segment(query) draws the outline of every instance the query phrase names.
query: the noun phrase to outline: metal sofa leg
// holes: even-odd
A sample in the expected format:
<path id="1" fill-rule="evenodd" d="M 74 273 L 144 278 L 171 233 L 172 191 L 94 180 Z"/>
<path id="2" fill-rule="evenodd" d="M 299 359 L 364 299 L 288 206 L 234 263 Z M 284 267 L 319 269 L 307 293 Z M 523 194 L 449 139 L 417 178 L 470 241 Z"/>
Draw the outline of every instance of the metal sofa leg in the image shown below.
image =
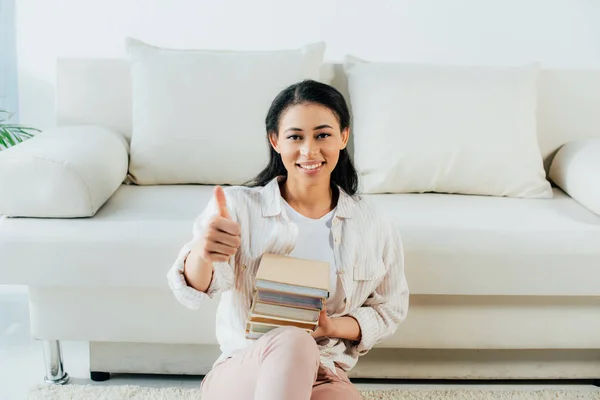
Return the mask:
<path id="1" fill-rule="evenodd" d="M 58 385 L 63 385 L 69 381 L 69 375 L 63 370 L 63 361 L 60 343 L 58 340 L 44 340 L 43 345 L 46 371 L 45 381 L 46 383 Z"/>

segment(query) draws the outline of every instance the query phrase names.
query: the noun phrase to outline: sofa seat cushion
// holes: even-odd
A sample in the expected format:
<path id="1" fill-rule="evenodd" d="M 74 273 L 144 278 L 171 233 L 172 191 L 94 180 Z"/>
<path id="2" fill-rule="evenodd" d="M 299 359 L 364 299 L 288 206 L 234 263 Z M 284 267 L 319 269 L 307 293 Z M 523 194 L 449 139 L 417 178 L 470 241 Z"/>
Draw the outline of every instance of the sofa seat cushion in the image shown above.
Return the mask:
<path id="1" fill-rule="evenodd" d="M 8 219 L 0 220 L 0 281 L 10 284 L 53 285 L 166 286 L 166 275 L 182 245 L 191 238 L 193 221 L 202 210 L 212 194 L 214 187 L 193 185 L 144 186 L 122 185 L 93 218 L 77 219 Z"/>
<path id="2" fill-rule="evenodd" d="M 367 199 L 383 209 L 400 229 L 406 253 L 406 271 L 411 294 L 532 295 L 600 295 L 600 218 L 555 188 L 553 199 L 524 199 L 442 194 L 408 194 L 364 195 Z M 193 221 L 211 198 L 213 187 L 196 185 L 136 186 L 122 185 L 93 218 L 72 220 L 8 218 L 0 221 L 0 284 L 166 287 L 166 274 L 182 245 L 191 238 Z"/>
<path id="3" fill-rule="evenodd" d="M 554 188 L 553 199 L 524 199 L 461 195 L 431 194 L 411 195 L 375 195 L 371 197 L 375 204 L 387 211 L 401 229 L 405 251 L 407 280 L 412 294 L 518 295 L 600 295 L 600 217 L 586 209 L 559 189 Z"/>

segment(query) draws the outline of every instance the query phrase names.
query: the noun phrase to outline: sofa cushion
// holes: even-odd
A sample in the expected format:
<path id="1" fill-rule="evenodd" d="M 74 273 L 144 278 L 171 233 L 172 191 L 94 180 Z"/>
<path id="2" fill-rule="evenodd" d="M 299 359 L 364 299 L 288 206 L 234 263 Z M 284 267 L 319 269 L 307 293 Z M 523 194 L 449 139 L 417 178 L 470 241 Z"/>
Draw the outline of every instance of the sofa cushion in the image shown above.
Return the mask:
<path id="1" fill-rule="evenodd" d="M 600 294 L 600 218 L 557 189 L 552 200 L 434 194 L 366 195 L 367 199 L 383 209 L 400 228 L 406 253 L 406 272 L 411 294 L 560 295 Z M 0 283 L 46 285 L 166 287 L 165 273 L 170 268 L 182 245 L 191 239 L 193 221 L 206 205 L 213 193 L 212 186 L 132 186 L 122 185 L 94 218 L 73 220 L 0 219 Z"/>
<path id="2" fill-rule="evenodd" d="M 241 184 L 251 179 L 267 165 L 268 151 L 264 119 L 273 99 L 285 87 L 307 78 L 319 80 L 325 43 L 318 43 L 292 50 L 252 52 L 165 49 L 148 45 L 133 39 L 128 39 L 127 47 L 131 68 L 133 109 L 130 174 L 135 183 L 144 185 L 200 183 L 207 184 Z"/>
<path id="3" fill-rule="evenodd" d="M 370 196 L 377 206 L 387 211 L 390 217 L 400 228 L 406 252 L 406 272 L 411 294 L 517 295 L 596 295 L 600 294 L 600 238 L 600 217 L 589 211 L 559 189 L 553 189 L 553 199 L 528 199 L 440 194 L 378 195 Z"/>
<path id="4" fill-rule="evenodd" d="M 0 214 L 8 216 L 28 217 L 63 218 L 88 217 L 93 216 L 104 203 L 120 186 L 126 177 L 128 158 L 128 146 L 126 141 L 121 135 L 107 128 L 96 126 L 71 126 L 48 129 L 23 143 L 0 153 Z"/>
<path id="5" fill-rule="evenodd" d="M 552 180 L 556 184 L 573 198 L 596 214 L 600 215 L 600 180 L 598 176 L 600 172 L 600 136 L 599 138 L 572 141 L 562 146 L 554 158 L 550 169 L 549 176 Z"/>
<path id="6" fill-rule="evenodd" d="M 122 185 L 93 218 L 72 220 L 64 219 L 18 219 L 6 218 L 0 222 L 0 282 L 23 284 L 73 285 L 166 286 L 165 276 L 183 243 L 189 240 L 192 230 L 193 221 L 202 210 L 212 194 L 213 189 L 208 186 L 177 185 L 173 186 L 144 186 Z"/>
<path id="7" fill-rule="evenodd" d="M 407 193 L 438 192 L 532 198 L 548 198 L 553 194 L 546 178 L 536 132 L 537 66 L 503 67 L 424 65 L 393 63 L 368 63 L 349 56 L 346 67 L 354 120 L 354 148 L 357 167 L 362 177 L 363 191 L 369 193 Z"/>

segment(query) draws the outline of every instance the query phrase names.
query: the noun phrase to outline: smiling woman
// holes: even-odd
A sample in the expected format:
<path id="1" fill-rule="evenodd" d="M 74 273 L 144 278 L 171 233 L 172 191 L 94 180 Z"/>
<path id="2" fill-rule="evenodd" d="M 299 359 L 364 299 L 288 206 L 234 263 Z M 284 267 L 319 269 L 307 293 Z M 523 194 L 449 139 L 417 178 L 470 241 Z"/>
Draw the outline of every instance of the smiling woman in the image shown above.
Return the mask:
<path id="1" fill-rule="evenodd" d="M 392 335 L 406 317 L 408 309 L 408 288 L 404 274 L 403 246 L 397 230 L 390 220 L 365 199 L 357 195 L 358 177 L 347 150 L 350 124 L 349 110 L 341 93 L 330 85 L 311 80 L 304 80 L 281 91 L 272 102 L 265 121 L 270 157 L 268 164 L 253 181 L 242 187 L 215 188 L 215 195 L 194 224 L 194 237 L 181 250 L 168 275 L 169 284 L 178 300 L 189 308 L 199 308 L 203 300 L 222 293 L 218 311 L 216 331 L 223 352 L 202 383 L 202 396 L 208 398 L 315 400 L 358 400 L 361 396 L 348 378 L 347 372 L 377 343 Z M 272 328 L 254 341 L 246 337 L 246 320 L 253 302 L 257 265 L 267 252 L 329 264 L 329 296 L 319 312 L 316 329 L 310 332 L 291 326 Z"/>
<path id="2" fill-rule="evenodd" d="M 266 118 L 266 129 L 269 142 L 270 158 L 267 167 L 259 173 L 250 186 L 264 186 L 273 179 L 279 176 L 287 176 L 287 182 L 283 190 L 295 188 L 301 183 L 319 191 L 325 186 L 337 185 L 351 196 L 356 193 L 358 186 L 358 175 L 352 163 L 346 146 L 349 138 L 350 114 L 343 96 L 333 87 L 310 79 L 290 86 L 281 92 L 274 100 Z"/>

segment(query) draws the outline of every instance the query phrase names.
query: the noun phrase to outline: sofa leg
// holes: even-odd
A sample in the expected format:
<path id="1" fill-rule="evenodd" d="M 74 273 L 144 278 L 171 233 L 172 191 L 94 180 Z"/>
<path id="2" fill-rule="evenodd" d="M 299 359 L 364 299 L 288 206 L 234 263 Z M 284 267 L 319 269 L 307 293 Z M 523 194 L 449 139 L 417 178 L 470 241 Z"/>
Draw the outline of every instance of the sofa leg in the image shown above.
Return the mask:
<path id="1" fill-rule="evenodd" d="M 45 381 L 46 383 L 58 385 L 63 385 L 69 381 L 69 375 L 63 370 L 63 361 L 61 348 L 59 340 L 43 340 L 43 346 L 46 372 Z"/>
<path id="2" fill-rule="evenodd" d="M 101 382 L 106 381 L 110 379 L 110 373 L 106 372 L 92 371 L 90 373 L 90 379 L 93 381 L 97 382 Z"/>

